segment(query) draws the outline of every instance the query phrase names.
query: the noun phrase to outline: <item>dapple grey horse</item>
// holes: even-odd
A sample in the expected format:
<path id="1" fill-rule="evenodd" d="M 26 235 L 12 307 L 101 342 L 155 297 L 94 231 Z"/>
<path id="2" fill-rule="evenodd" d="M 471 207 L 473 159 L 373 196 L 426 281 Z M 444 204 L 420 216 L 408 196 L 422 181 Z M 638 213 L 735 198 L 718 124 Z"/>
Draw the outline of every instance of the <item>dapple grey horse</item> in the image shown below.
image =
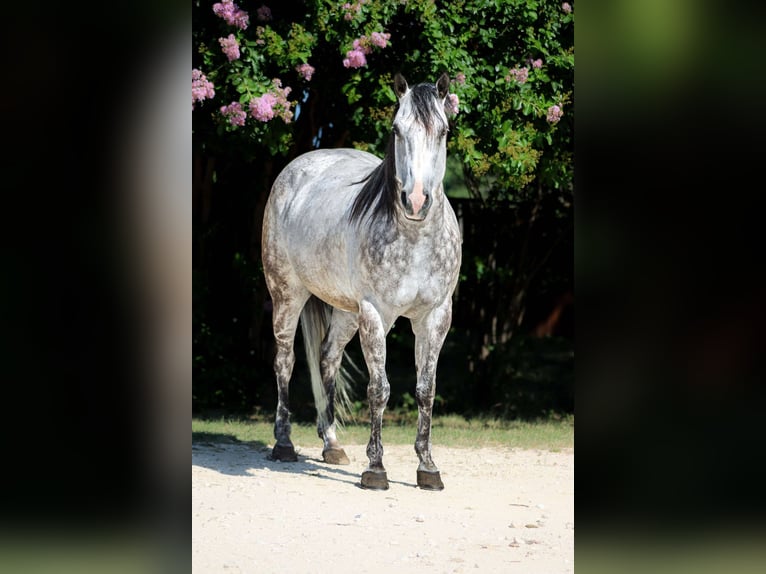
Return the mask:
<path id="1" fill-rule="evenodd" d="M 435 84 L 421 83 L 410 87 L 399 73 L 393 81 L 398 103 L 385 156 L 382 160 L 369 153 L 351 149 L 322 149 L 308 152 L 291 161 L 275 180 L 266 206 L 263 224 L 262 259 L 266 282 L 273 302 L 273 328 L 276 345 L 274 368 L 279 389 L 272 458 L 285 461 L 298 460 L 290 438 L 289 385 L 295 360 L 293 345 L 300 318 L 318 413 L 318 434 L 324 442 L 323 457 L 327 463 L 346 464 L 350 463 L 336 436 L 336 399 L 345 393 L 346 378 L 338 375 L 346 346 L 357 331 L 370 378 L 367 391 L 372 427 L 366 453 L 370 464 L 360 477 L 362 488 L 388 489 L 381 437 L 382 415 L 391 392 L 386 373 L 386 337 L 398 316 L 410 319 L 415 338 L 416 396 L 419 412 L 415 450 L 418 457 L 417 486 L 436 491 L 445 488 L 432 457 L 431 430 L 437 360 L 451 324 L 452 298 L 458 279 L 461 260 L 461 238 L 457 220 L 443 189 L 448 125 L 445 106 L 450 80 L 444 73 Z"/>

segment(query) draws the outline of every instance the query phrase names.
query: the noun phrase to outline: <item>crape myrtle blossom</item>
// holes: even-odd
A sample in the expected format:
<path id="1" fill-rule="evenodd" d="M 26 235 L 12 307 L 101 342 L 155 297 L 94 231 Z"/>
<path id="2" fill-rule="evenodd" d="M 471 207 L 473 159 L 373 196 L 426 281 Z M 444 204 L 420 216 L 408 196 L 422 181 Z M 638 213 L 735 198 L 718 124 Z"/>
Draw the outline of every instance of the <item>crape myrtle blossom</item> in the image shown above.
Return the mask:
<path id="1" fill-rule="evenodd" d="M 373 32 L 370 37 L 370 42 L 374 45 L 380 48 L 385 48 L 390 37 L 390 33 Z M 359 39 L 364 38 L 364 35 Z"/>
<path id="2" fill-rule="evenodd" d="M 272 14 L 270 8 L 264 5 L 256 10 L 257 19 L 260 21 L 268 21 L 272 20 Z"/>
<path id="3" fill-rule="evenodd" d="M 445 108 L 448 114 L 455 115 L 459 112 L 459 100 L 457 95 L 453 93 L 449 93 L 445 101 Z"/>
<path id="4" fill-rule="evenodd" d="M 249 103 L 250 112 L 252 117 L 259 121 L 266 122 L 278 116 L 286 123 L 290 123 L 293 116 L 290 103 L 287 98 L 291 91 L 290 87 L 282 88 L 281 80 L 274 78 L 272 90 L 265 93 L 257 98 L 253 98 Z"/>
<path id="5" fill-rule="evenodd" d="M 237 27 L 243 30 L 247 28 L 249 24 L 249 17 L 248 13 L 242 10 L 231 0 L 223 0 L 222 2 L 213 4 L 213 10 L 216 15 L 224 19 L 229 24 Z"/>
<path id="6" fill-rule="evenodd" d="M 368 38 L 364 35 L 359 38 L 353 41 L 353 50 L 358 51 L 364 54 L 369 54 L 372 50 L 371 44 Z"/>
<path id="7" fill-rule="evenodd" d="M 307 63 L 304 63 L 296 66 L 296 70 L 306 81 L 310 81 L 315 71 L 314 67 Z"/>
<path id="8" fill-rule="evenodd" d="M 259 45 L 265 45 L 265 41 L 263 38 L 265 32 L 265 28 L 261 26 L 257 26 L 256 29 L 256 44 Z"/>
<path id="9" fill-rule="evenodd" d="M 277 102 L 277 98 L 273 93 L 267 92 L 259 97 L 252 99 L 249 103 L 250 112 L 253 118 L 262 122 L 266 122 L 272 119 L 276 114 L 275 107 Z"/>
<path id="10" fill-rule="evenodd" d="M 455 81 L 459 84 L 465 84 L 466 80 L 466 76 L 463 72 L 459 72 L 455 77 Z"/>
<path id="11" fill-rule="evenodd" d="M 562 10 L 567 14 L 571 13 L 572 12 L 572 8 L 571 6 L 568 2 L 564 2 L 561 6 Z"/>
<path id="12" fill-rule="evenodd" d="M 194 109 L 195 102 L 213 98 L 215 95 L 214 86 L 199 69 L 192 69 L 192 109 Z"/>
<path id="13" fill-rule="evenodd" d="M 277 98 L 277 102 L 276 106 L 279 113 L 278 115 L 282 118 L 285 123 L 290 123 L 293 117 L 293 112 L 291 109 L 291 104 L 287 99 L 287 97 L 293 89 L 289 87 L 282 88 L 281 80 L 277 79 L 273 79 L 273 90 Z"/>
<path id="14" fill-rule="evenodd" d="M 548 108 L 547 113 L 547 121 L 552 124 L 557 123 L 561 118 L 563 114 L 560 106 L 556 105 L 553 105 Z"/>
<path id="15" fill-rule="evenodd" d="M 512 79 L 521 84 L 525 84 L 528 78 L 529 69 L 528 67 L 518 68 L 518 66 L 508 71 L 510 72 L 505 77 L 506 82 L 510 82 Z"/>
<path id="16" fill-rule="evenodd" d="M 390 33 L 373 32 L 370 37 L 363 35 L 353 41 L 353 49 L 346 52 L 346 58 L 342 61 L 345 68 L 358 68 L 367 64 L 366 55 L 371 53 L 373 46 L 381 48 L 387 47 L 390 37 Z"/>
<path id="17" fill-rule="evenodd" d="M 347 68 L 358 68 L 366 65 L 367 63 L 366 57 L 364 52 L 355 49 L 347 52 L 346 57 L 343 61 L 343 65 Z"/>
<path id="18" fill-rule="evenodd" d="M 234 101 L 227 106 L 222 106 L 220 109 L 221 113 L 228 118 L 231 124 L 237 126 L 245 126 L 246 114 L 239 102 Z"/>
<path id="19" fill-rule="evenodd" d="M 239 59 L 240 55 L 239 43 L 233 34 L 229 34 L 229 36 L 225 38 L 219 38 L 219 42 L 221 46 L 222 50 L 227 57 L 229 61 Z"/>
<path id="20" fill-rule="evenodd" d="M 355 16 L 361 12 L 362 5 L 366 4 L 369 0 L 359 0 L 353 4 L 347 2 L 342 5 L 342 10 L 345 10 L 344 18 L 347 22 L 353 20 Z"/>

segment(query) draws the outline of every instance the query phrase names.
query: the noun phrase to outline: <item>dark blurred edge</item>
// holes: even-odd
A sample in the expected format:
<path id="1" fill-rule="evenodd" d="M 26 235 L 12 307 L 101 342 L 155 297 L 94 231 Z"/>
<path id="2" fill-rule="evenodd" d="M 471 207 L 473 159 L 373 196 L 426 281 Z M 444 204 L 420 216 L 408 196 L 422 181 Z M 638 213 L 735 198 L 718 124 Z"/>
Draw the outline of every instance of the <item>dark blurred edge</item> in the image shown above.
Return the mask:
<path id="1" fill-rule="evenodd" d="M 761 62 L 762 36 L 753 22 L 762 21 L 763 8 L 750 12 L 711 2 L 620 3 L 582 2 L 575 5 L 577 66 L 575 281 L 579 305 L 576 332 L 576 499 L 578 572 L 751 571 L 754 556 L 764 557 L 762 548 L 753 544 L 764 532 L 766 471 L 759 461 L 763 443 L 763 329 L 766 305 L 762 268 L 762 215 L 758 208 L 762 187 L 764 117 L 760 111 L 766 90 Z"/>
<path id="2" fill-rule="evenodd" d="M 157 423 L 158 401 L 174 396 L 177 382 L 164 379 L 145 343 L 165 328 L 154 317 L 154 284 L 135 249 L 135 214 L 124 208 L 134 202 L 127 181 L 147 167 L 125 161 L 126 148 L 141 146 L 127 141 L 139 115 L 151 108 L 157 69 L 166 64 L 181 39 L 186 56 L 190 29 L 189 8 L 180 2 L 89 3 L 20 5 L 4 9 L 2 38 L 6 87 L 0 97 L 0 115 L 5 143 L 2 156 L 4 224 L 0 233 L 0 372 L 3 412 L 3 467 L 0 500 L 0 571 L 190 572 L 190 458 L 188 426 L 190 399 Z M 175 145 L 191 152 L 189 110 L 183 109 L 189 128 L 173 135 Z M 174 228 L 191 227 L 190 215 L 179 208 Z M 179 356 L 190 349 L 190 333 L 174 344 Z M 179 106 L 188 104 L 188 84 L 179 88 Z M 190 170 L 182 175 L 187 190 Z M 167 264 L 183 273 L 183 265 Z"/>

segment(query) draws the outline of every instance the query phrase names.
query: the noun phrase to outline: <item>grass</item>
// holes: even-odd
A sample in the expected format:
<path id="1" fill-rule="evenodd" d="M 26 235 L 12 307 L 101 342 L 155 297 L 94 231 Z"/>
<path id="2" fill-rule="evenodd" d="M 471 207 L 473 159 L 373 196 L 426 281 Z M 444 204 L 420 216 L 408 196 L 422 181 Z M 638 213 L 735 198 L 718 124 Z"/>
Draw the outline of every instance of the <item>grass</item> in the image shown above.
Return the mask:
<path id="1" fill-rule="evenodd" d="M 557 451 L 574 447 L 574 416 L 569 416 L 558 420 L 554 419 L 542 420 L 534 422 L 508 421 L 484 418 L 466 419 L 458 415 L 435 416 L 432 427 L 432 441 L 440 446 L 457 447 L 503 447 Z M 192 441 L 258 443 L 264 445 L 273 445 L 273 422 L 264 420 L 220 417 L 215 419 L 192 418 Z M 414 444 L 416 432 L 416 421 L 383 421 L 383 444 Z M 369 424 L 348 424 L 338 431 L 338 437 L 342 444 L 366 444 L 369 438 Z M 296 446 L 320 444 L 313 424 L 292 423 L 292 439 Z"/>

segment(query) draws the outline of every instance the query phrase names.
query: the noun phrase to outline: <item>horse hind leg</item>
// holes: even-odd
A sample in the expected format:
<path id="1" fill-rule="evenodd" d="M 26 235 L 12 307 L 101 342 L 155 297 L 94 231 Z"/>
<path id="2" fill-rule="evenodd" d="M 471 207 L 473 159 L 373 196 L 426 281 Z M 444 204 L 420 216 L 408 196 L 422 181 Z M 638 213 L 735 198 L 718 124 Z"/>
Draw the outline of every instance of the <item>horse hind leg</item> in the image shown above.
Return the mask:
<path id="1" fill-rule="evenodd" d="M 321 347 L 320 371 L 325 400 L 323 404 L 318 404 L 317 431 L 324 444 L 322 455 L 325 463 L 346 465 L 351 463 L 345 452 L 338 442 L 336 434 L 336 385 L 344 387 L 348 382 L 342 377 L 338 379 L 338 374 L 343 357 L 343 352 L 346 346 L 356 332 L 358 325 L 357 316 L 334 308 L 332 314 L 330 325 Z M 341 392 L 345 394 L 345 388 L 339 388 Z"/>
<path id="2" fill-rule="evenodd" d="M 273 309 L 273 327 L 276 346 L 276 352 L 274 362 L 274 369 L 278 390 L 278 400 L 274 431 L 274 435 L 276 442 L 271 455 L 272 459 L 287 462 L 297 461 L 297 455 L 290 437 L 291 431 L 289 404 L 289 385 L 295 361 L 294 348 L 294 341 L 301 310 L 308 297 L 308 292 L 303 289 L 272 291 Z"/>

